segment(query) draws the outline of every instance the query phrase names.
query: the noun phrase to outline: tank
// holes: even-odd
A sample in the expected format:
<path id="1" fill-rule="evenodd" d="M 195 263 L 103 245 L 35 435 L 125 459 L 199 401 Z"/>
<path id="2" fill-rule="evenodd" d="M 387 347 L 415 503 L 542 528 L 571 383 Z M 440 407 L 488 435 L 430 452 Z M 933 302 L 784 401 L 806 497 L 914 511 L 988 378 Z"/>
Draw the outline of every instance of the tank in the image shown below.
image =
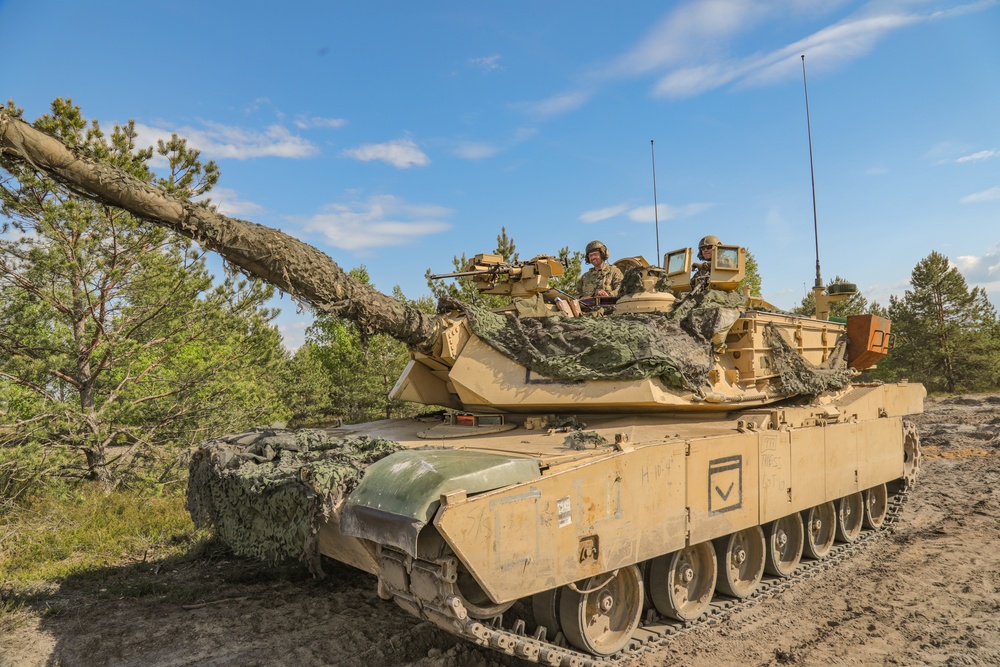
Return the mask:
<path id="1" fill-rule="evenodd" d="M 461 638 L 531 662 L 553 665 L 613 664 L 694 624 L 705 623 L 788 585 L 883 534 L 919 471 L 919 441 L 906 416 L 922 412 L 925 389 L 917 383 L 858 383 L 858 375 L 888 353 L 892 323 L 873 314 L 829 321 L 829 303 L 850 296 L 849 288 L 815 289 L 817 316 L 786 314 L 741 289 L 746 252 L 738 246 L 719 246 L 710 264 L 694 267 L 690 248 L 668 252 L 658 268 L 639 256 L 620 261 L 627 273 L 620 298 L 603 302 L 581 301 L 548 286 L 564 269 L 551 255 L 512 264 L 495 255 L 477 255 L 455 278 L 473 280 L 480 292 L 510 296 L 511 305 L 496 312 L 454 301 L 442 301 L 438 315 L 427 315 L 351 280 L 329 257 L 279 231 L 216 214 L 75 153 L 5 114 L 0 134 L 5 159 L 22 159 L 93 197 L 190 237 L 237 266 L 325 312 L 332 311 L 407 343 L 412 357 L 391 396 L 443 409 L 422 416 L 299 432 L 264 430 L 221 437 L 205 443 L 192 457 L 189 506 L 196 521 L 213 523 L 219 536 L 241 553 L 268 558 L 298 555 L 319 575 L 324 556 L 374 574 L 379 596 Z"/>

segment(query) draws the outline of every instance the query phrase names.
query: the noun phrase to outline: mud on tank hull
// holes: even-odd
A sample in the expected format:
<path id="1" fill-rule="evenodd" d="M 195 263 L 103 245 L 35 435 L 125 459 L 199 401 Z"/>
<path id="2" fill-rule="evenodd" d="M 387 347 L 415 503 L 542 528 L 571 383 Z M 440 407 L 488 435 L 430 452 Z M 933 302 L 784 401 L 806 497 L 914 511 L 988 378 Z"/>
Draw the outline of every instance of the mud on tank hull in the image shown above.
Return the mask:
<path id="1" fill-rule="evenodd" d="M 421 425 L 397 420 L 365 425 L 368 434 L 422 449 L 405 449 L 374 463 L 334 518 L 319 531 L 322 553 L 377 574 L 380 595 L 458 635 L 531 661 L 572 664 L 621 653 L 643 632 L 643 621 L 691 621 L 705 615 L 715 595 L 743 598 L 752 595 L 765 573 L 774 577 L 791 577 L 804 557 L 821 560 L 837 541 L 852 543 L 866 526 L 879 529 L 885 517 L 891 491 L 914 482 L 920 463 L 916 432 L 902 418 L 923 411 L 923 385 L 857 385 L 810 404 L 773 406 L 699 420 L 609 415 L 588 417 L 586 428 L 609 445 L 574 449 L 564 433 L 519 429 L 436 442 L 414 437 Z M 514 630 L 502 631 L 500 619 L 513 606 Z"/>

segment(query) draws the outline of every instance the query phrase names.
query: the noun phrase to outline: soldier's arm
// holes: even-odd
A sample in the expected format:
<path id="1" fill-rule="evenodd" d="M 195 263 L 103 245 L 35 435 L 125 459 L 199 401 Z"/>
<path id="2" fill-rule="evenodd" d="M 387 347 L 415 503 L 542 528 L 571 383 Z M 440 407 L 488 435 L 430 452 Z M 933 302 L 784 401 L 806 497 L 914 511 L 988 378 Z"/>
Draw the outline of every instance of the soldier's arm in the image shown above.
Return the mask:
<path id="1" fill-rule="evenodd" d="M 609 296 L 617 297 L 623 280 L 623 274 L 619 268 L 612 265 L 610 286 L 608 290 Z"/>

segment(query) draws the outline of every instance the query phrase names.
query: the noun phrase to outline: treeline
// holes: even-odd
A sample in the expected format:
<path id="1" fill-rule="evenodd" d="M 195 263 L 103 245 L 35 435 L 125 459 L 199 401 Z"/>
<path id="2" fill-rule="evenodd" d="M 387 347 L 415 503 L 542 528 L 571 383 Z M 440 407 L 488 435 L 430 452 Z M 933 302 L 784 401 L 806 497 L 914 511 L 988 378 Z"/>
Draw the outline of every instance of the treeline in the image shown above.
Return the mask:
<path id="1" fill-rule="evenodd" d="M 985 290 L 979 287 L 970 287 L 956 267 L 941 253 L 934 251 L 918 262 L 911 274 L 910 286 L 901 297 L 890 296 L 888 307 L 868 300 L 858 291 L 850 299 L 832 304 L 831 317 L 871 313 L 892 320 L 890 352 L 875 368 L 864 372 L 865 379 L 895 382 L 903 379 L 923 383 L 930 392 L 971 392 L 996 390 L 1000 385 L 1000 322 Z M 808 314 L 814 312 L 814 299 L 810 293 L 794 312 Z M 830 284 L 849 282 L 837 276 Z"/>

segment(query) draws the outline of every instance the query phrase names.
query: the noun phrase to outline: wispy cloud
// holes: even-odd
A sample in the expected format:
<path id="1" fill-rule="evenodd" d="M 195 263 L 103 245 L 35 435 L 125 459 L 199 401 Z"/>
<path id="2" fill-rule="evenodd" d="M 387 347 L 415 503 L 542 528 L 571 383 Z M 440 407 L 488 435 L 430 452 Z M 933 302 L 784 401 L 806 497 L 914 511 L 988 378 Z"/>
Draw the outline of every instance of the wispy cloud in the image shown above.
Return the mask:
<path id="1" fill-rule="evenodd" d="M 310 129 L 314 128 L 329 129 L 337 129 L 343 127 L 348 123 L 347 119 L 340 118 L 310 117 L 300 116 L 294 121 L 295 126 L 301 129 Z"/>
<path id="2" fill-rule="evenodd" d="M 488 158 L 497 154 L 500 149 L 494 144 L 483 142 L 467 142 L 460 142 L 454 150 L 454 154 L 458 157 L 465 159 L 475 160 Z"/>
<path id="3" fill-rule="evenodd" d="M 905 0 L 868 0 L 849 16 L 835 21 L 829 18 L 838 10 L 857 4 L 852 0 L 690 0 L 668 11 L 647 33 L 621 55 L 581 76 L 581 85 L 543 100 L 518 105 L 522 110 L 542 116 L 552 116 L 573 111 L 588 102 L 600 89 L 623 79 L 654 77 L 651 94 L 667 98 L 692 97 L 725 87 L 757 87 L 784 81 L 801 74 L 801 54 L 806 54 L 814 71 L 832 70 L 870 53 L 876 45 L 893 33 L 916 24 L 983 9 L 997 4 L 997 0 L 979 0 L 937 11 L 931 3 Z M 826 18 L 828 24 L 799 39 L 750 53 L 747 45 L 759 43 L 747 37 L 766 26 L 770 32 L 793 30 L 807 21 L 815 25 Z"/>
<path id="4" fill-rule="evenodd" d="M 414 166 L 425 166 L 430 164 L 430 159 L 411 139 L 403 138 L 379 144 L 368 144 L 355 148 L 343 151 L 343 155 L 365 162 L 374 161 L 381 161 L 401 169 L 407 169 Z"/>
<path id="5" fill-rule="evenodd" d="M 715 206 L 713 203 L 693 203 L 676 206 L 665 204 L 658 204 L 654 211 L 654 206 L 643 206 L 635 207 L 628 204 L 620 204 L 604 208 L 587 211 L 580 215 L 579 219 L 586 224 L 590 224 L 623 216 L 634 222 L 645 223 L 651 223 L 657 220 L 663 221 L 673 219 L 681 219 L 695 216 Z"/>
<path id="6" fill-rule="evenodd" d="M 983 191 L 965 196 L 960 199 L 960 204 L 965 204 L 992 201 L 1000 201 L 1000 186 L 994 186 Z"/>
<path id="7" fill-rule="evenodd" d="M 166 129 L 136 123 L 140 144 L 156 144 L 157 140 L 168 141 L 173 133 L 187 139 L 188 145 L 199 150 L 207 157 L 213 159 L 236 159 L 240 160 L 264 157 L 279 157 L 295 159 L 310 157 L 319 153 L 318 148 L 307 140 L 293 134 L 282 125 L 272 124 L 262 132 L 203 120 L 200 127 L 185 126 L 174 129 Z"/>
<path id="8" fill-rule="evenodd" d="M 591 224 L 620 216 L 626 213 L 631 207 L 626 204 L 620 204 L 614 206 L 586 211 L 579 216 L 579 219 L 586 224 Z"/>
<path id="9" fill-rule="evenodd" d="M 740 58 L 713 58 L 703 62 L 677 68 L 659 79 L 654 88 L 654 94 L 666 97 L 685 97 L 699 94 L 729 85 L 752 87 L 771 84 L 798 76 L 801 71 L 801 54 L 807 54 L 809 61 L 816 63 L 821 70 L 831 70 L 869 53 L 875 45 L 893 31 L 929 19 L 916 14 L 891 11 L 884 14 L 869 16 L 853 16 L 818 31 L 805 38 L 766 53 Z"/>
<path id="10" fill-rule="evenodd" d="M 452 154 L 462 159 L 477 160 L 490 158 L 519 144 L 537 134 L 537 128 L 518 128 L 508 139 L 497 142 L 477 141 L 460 141 L 452 150 Z"/>
<path id="11" fill-rule="evenodd" d="M 580 90 L 561 93 L 540 101 L 517 103 L 513 107 L 536 117 L 546 118 L 563 114 L 578 109 L 588 102 L 591 96 L 590 92 Z"/>
<path id="12" fill-rule="evenodd" d="M 962 163 L 982 161 L 1000 156 L 1000 151 L 994 150 L 982 150 L 971 154 L 962 156 L 956 159 L 955 162 L 960 164 Z"/>
<path id="13" fill-rule="evenodd" d="M 428 204 L 410 204 L 394 196 L 384 195 L 372 197 L 364 201 L 331 204 L 307 222 L 306 231 L 322 233 L 330 245 L 347 250 L 358 250 L 369 248 L 409 244 L 424 236 L 444 232 L 452 227 L 445 219 L 453 213 L 449 208 Z"/>
<path id="14" fill-rule="evenodd" d="M 486 73 L 490 73 L 496 71 L 503 71 L 504 69 L 500 62 L 500 54 L 495 54 L 490 56 L 472 58 L 468 59 L 468 64 L 472 67 Z"/>
<path id="15" fill-rule="evenodd" d="M 247 217 L 261 213 L 264 209 L 258 204 L 241 198 L 235 190 L 227 188 L 214 187 L 209 194 L 212 203 L 216 205 L 218 212 L 224 215 L 234 217 Z"/>

